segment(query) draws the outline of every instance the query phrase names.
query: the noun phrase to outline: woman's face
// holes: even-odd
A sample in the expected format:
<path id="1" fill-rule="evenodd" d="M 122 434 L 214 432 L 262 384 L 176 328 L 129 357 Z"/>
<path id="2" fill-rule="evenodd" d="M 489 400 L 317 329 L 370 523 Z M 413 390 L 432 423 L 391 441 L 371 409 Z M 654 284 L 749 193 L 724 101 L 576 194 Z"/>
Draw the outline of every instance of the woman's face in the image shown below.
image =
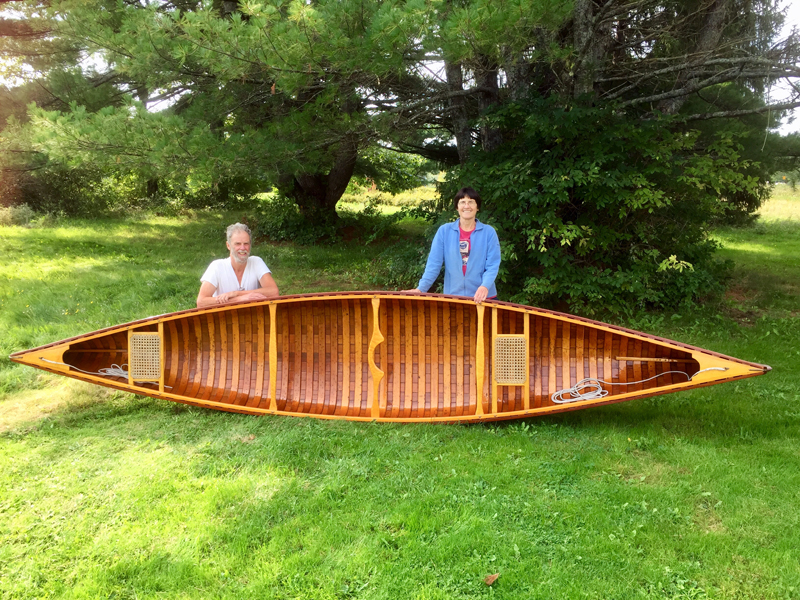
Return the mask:
<path id="1" fill-rule="evenodd" d="M 467 197 L 462 197 L 457 204 L 457 210 L 460 217 L 467 220 L 474 219 L 478 211 L 477 203 L 474 199 Z"/>

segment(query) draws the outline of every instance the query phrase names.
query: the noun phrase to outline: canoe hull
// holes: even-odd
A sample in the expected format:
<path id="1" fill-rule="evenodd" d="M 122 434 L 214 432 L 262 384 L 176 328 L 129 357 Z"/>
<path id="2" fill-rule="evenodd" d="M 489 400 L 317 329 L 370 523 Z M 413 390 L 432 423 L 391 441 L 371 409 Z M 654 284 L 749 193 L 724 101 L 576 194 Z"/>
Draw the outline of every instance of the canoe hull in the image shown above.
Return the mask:
<path id="1" fill-rule="evenodd" d="M 13 361 L 108 387 L 206 408 L 252 414 L 274 414 L 348 420 L 411 422 L 419 421 L 468 422 L 522 418 L 659 395 L 764 374 L 770 368 L 653 336 L 565 314 L 492 300 L 478 306 L 468 299 L 443 295 L 373 292 L 285 296 L 276 300 L 184 311 L 136 321 L 11 355 Z M 598 380 L 606 396 L 557 404 L 552 396 L 586 378 Z M 98 373 L 114 364 L 129 364 L 128 377 Z"/>

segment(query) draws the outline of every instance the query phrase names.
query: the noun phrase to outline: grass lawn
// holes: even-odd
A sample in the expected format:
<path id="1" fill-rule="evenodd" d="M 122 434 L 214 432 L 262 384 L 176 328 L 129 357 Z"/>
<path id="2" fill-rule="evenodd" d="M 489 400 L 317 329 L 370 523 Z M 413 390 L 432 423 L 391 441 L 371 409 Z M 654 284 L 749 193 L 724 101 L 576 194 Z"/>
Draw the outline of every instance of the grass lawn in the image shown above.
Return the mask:
<path id="1" fill-rule="evenodd" d="M 196 409 L 83 384 L 9 363 L 8 353 L 136 318 L 193 306 L 201 272 L 212 258 L 224 256 L 222 229 L 231 215 L 207 215 L 187 224 L 178 219 L 63 221 L 44 228 L 0 227 L 0 437 L 0 598 L 272 598 L 279 599 L 622 598 L 800 598 L 800 314 L 800 195 L 785 194 L 769 203 L 755 228 L 718 230 L 723 256 L 736 262 L 736 281 L 718 314 L 644 316 L 638 328 L 774 367 L 768 376 L 646 400 L 517 422 L 468 426 L 370 424 L 246 416 Z M 307 248 L 287 244 L 254 248 L 273 270 L 282 293 L 364 288 L 364 270 L 379 249 L 358 246 Z M 483 578 L 497 572 L 500 578 L 488 587 Z"/>

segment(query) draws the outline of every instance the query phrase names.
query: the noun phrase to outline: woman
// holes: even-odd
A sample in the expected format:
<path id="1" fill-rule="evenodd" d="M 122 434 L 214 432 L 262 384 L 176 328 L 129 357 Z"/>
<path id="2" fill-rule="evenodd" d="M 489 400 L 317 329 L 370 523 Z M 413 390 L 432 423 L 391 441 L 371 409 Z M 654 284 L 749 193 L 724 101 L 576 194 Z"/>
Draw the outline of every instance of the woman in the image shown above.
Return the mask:
<path id="1" fill-rule="evenodd" d="M 465 187 L 458 191 L 454 199 L 454 206 L 459 215 L 459 220 L 441 226 L 434 237 L 424 273 L 416 288 L 408 291 L 426 293 L 438 276 L 443 263 L 445 267 L 444 294 L 472 297 L 477 304 L 487 299 L 496 297 L 495 279 L 498 273 L 501 257 L 498 236 L 493 228 L 477 220 L 476 216 L 481 207 L 481 198 L 473 188 Z"/>

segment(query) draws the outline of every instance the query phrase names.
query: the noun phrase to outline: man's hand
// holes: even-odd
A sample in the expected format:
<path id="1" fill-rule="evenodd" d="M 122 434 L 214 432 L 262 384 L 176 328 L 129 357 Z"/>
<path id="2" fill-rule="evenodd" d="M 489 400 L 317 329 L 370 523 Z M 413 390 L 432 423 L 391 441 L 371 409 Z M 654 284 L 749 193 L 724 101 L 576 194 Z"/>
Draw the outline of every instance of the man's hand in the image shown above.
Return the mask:
<path id="1" fill-rule="evenodd" d="M 488 289 L 484 286 L 479 286 L 474 296 L 474 301 L 479 304 L 483 302 L 487 298 L 488 294 Z"/>
<path id="2" fill-rule="evenodd" d="M 216 296 L 216 304 L 225 304 L 233 301 L 242 302 L 250 302 L 266 300 L 268 297 L 258 292 L 253 292 L 234 291 Z"/>

